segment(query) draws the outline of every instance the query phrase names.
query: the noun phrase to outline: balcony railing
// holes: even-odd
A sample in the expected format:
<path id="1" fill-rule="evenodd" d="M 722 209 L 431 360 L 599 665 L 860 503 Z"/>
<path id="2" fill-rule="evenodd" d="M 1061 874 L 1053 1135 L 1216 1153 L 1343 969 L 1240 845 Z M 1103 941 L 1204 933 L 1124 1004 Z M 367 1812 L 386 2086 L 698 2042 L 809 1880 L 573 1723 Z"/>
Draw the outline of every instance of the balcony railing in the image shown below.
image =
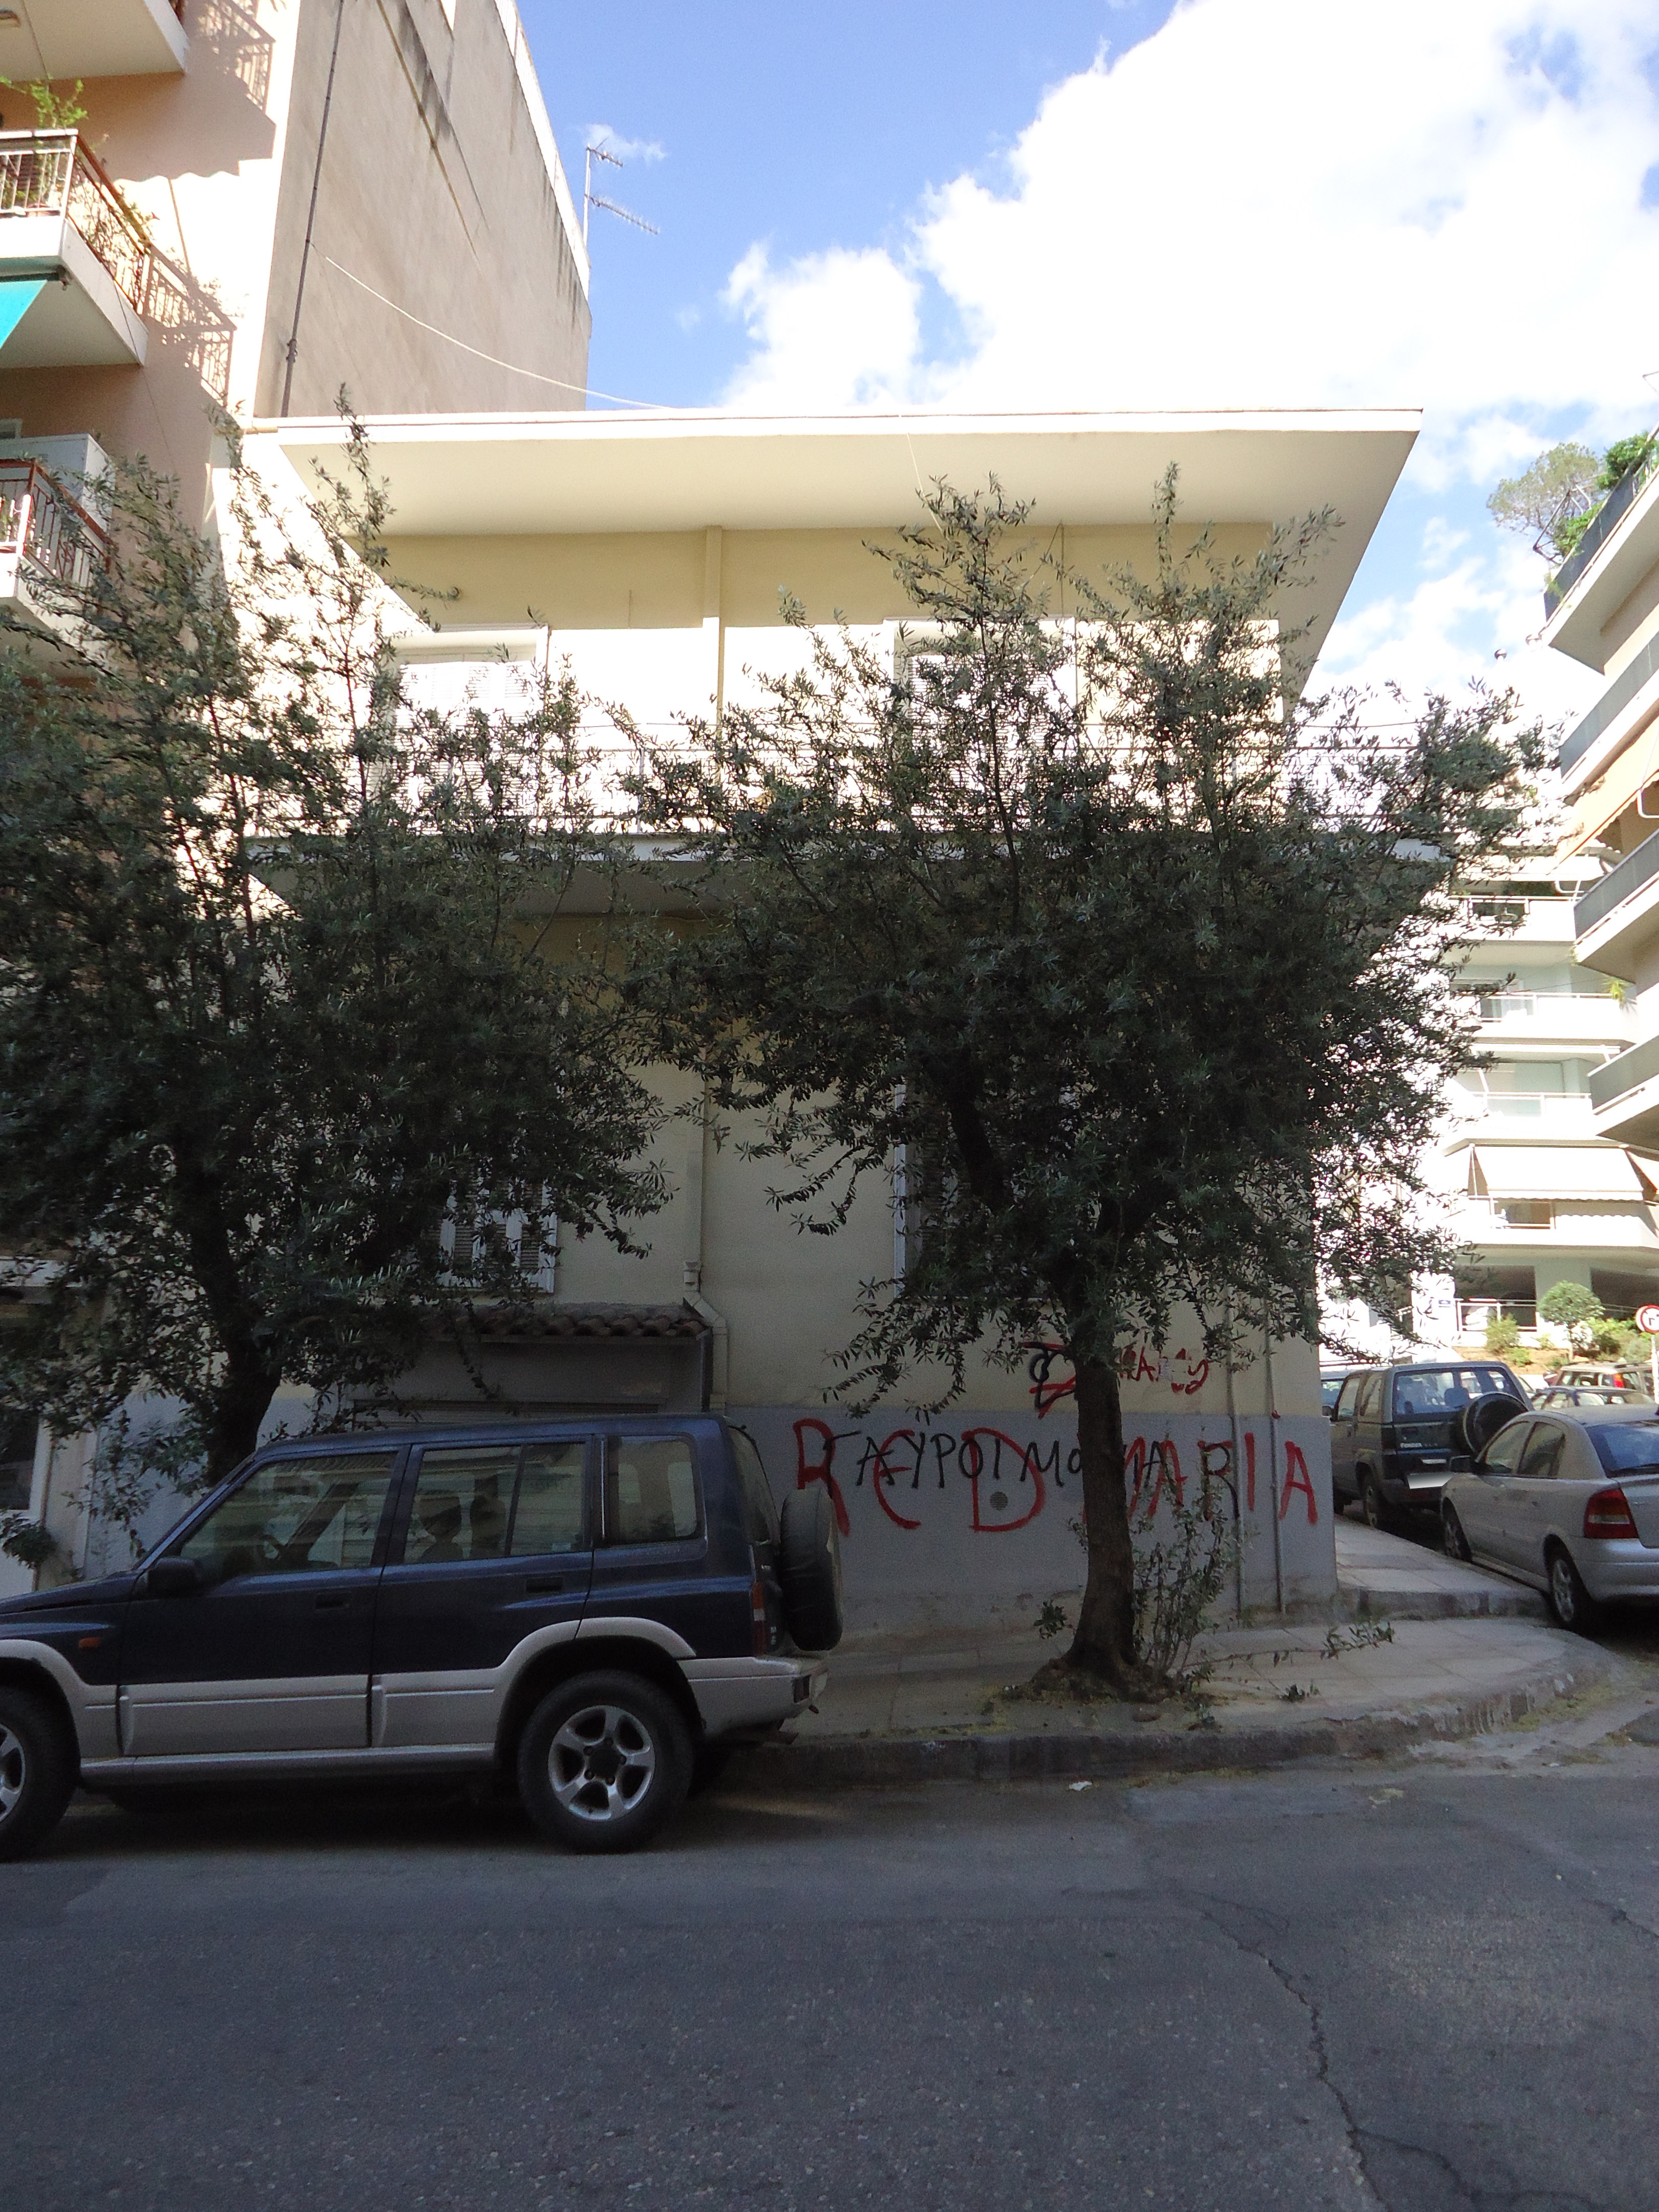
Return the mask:
<path id="1" fill-rule="evenodd" d="M 1591 1072 L 1589 1078 L 1589 1092 L 1592 1106 L 1600 1110 L 1659 1073 L 1659 1035 L 1655 1035 Z"/>
<path id="2" fill-rule="evenodd" d="M 1571 769 L 1587 752 L 1659 670 L 1659 636 L 1655 637 L 1624 671 L 1571 732 L 1561 748 L 1558 765 L 1563 774 Z"/>
<path id="3" fill-rule="evenodd" d="M 1456 1304 L 1456 1324 L 1460 1338 L 1466 1340 L 1480 1335 L 1492 1321 L 1500 1318 L 1513 1322 L 1521 1330 L 1530 1331 L 1537 1327 L 1536 1304 L 1532 1300 L 1506 1300 L 1495 1297 L 1458 1301 Z"/>
<path id="4" fill-rule="evenodd" d="M 1573 552 L 1547 585 L 1544 595 L 1547 619 L 1553 614 L 1586 571 L 1643 489 L 1659 470 L 1659 444 L 1641 467 L 1633 470 L 1607 495 Z"/>
<path id="5" fill-rule="evenodd" d="M 91 588 L 95 574 L 110 564 L 110 541 L 101 526 L 33 459 L 21 458 L 0 461 L 0 556 L 17 556 L 50 577 L 67 592 L 83 594 Z"/>
<path id="6" fill-rule="evenodd" d="M 1595 924 L 1644 888 L 1659 872 L 1659 832 L 1654 833 L 1620 860 L 1574 902 L 1572 920 L 1575 936 L 1582 939 Z"/>
<path id="7" fill-rule="evenodd" d="M 144 313 L 153 264 L 152 247 L 143 225 L 75 130 L 0 132 L 0 255 L 5 252 L 3 222 L 9 217 L 53 216 L 68 218 L 137 312 Z"/>

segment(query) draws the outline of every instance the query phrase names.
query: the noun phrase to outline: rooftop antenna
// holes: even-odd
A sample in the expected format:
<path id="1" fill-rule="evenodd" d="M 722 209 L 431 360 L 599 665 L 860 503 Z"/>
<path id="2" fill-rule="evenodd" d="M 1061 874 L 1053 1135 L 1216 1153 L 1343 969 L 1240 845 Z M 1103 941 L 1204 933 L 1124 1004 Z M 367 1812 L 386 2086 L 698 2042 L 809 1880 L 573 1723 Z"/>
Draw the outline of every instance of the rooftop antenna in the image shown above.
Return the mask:
<path id="1" fill-rule="evenodd" d="M 653 235 L 660 235 L 657 227 L 609 198 L 595 194 L 592 189 L 592 166 L 595 160 L 620 168 L 624 166 L 623 161 L 602 145 L 589 143 L 586 149 L 583 229 L 584 248 L 587 246 L 590 214 L 592 208 L 600 208 Z"/>

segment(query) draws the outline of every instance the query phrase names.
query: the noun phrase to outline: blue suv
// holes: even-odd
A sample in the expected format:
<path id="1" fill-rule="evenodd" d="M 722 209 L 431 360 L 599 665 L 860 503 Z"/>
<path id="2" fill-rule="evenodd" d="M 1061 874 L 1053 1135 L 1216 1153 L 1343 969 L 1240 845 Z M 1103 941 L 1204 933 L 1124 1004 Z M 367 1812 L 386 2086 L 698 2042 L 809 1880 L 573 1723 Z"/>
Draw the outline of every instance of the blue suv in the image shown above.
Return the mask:
<path id="1" fill-rule="evenodd" d="M 623 1851 L 647 1842 L 738 1743 L 770 1735 L 824 1686 L 827 1670 L 804 1653 L 832 1649 L 842 1632 L 839 1543 L 828 1492 L 818 1483 L 789 1494 L 781 1519 L 755 1444 L 718 1415 L 565 1421 L 312 1439 L 267 1446 L 192 1510 L 132 1572 L 0 1601 L 0 1857 L 22 1856 L 54 1826 L 76 1784 L 128 1803 L 163 1784 L 490 1771 L 512 1783 L 543 1835 L 578 1851 Z"/>

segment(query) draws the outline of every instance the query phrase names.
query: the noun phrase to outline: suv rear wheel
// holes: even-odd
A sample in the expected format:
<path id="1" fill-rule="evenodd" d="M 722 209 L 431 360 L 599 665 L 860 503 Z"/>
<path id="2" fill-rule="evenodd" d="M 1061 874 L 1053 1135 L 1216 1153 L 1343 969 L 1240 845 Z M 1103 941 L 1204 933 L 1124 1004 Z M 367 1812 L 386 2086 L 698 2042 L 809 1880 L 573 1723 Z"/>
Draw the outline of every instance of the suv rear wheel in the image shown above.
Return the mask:
<path id="1" fill-rule="evenodd" d="M 0 1685 L 0 1862 L 30 1856 L 58 1821 L 76 1787 L 76 1766 L 58 1716 L 42 1696 L 11 1685 Z"/>
<path id="2" fill-rule="evenodd" d="M 670 1696 L 645 1678 L 621 1671 L 579 1675 L 552 1691 L 538 1704 L 520 1738 L 517 1765 L 521 1800 L 542 1835 L 568 1849 L 589 1853 L 615 1853 L 637 1849 L 655 1837 L 683 1803 L 692 1779 L 693 1749 L 690 1729 Z"/>
<path id="3" fill-rule="evenodd" d="M 1393 1509 L 1383 1496 L 1377 1479 L 1373 1472 L 1366 1470 L 1361 1480 L 1361 1503 L 1364 1519 L 1368 1525 L 1377 1530 L 1388 1530 L 1394 1528 L 1396 1517 Z"/>

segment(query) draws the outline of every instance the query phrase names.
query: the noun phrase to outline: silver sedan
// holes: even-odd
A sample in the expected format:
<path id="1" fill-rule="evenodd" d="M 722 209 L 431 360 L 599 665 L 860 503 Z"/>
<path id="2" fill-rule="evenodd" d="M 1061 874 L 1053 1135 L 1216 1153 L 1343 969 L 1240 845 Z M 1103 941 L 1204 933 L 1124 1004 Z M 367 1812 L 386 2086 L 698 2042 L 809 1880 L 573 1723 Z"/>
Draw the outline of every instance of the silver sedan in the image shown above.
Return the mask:
<path id="1" fill-rule="evenodd" d="M 1659 1598 L 1659 1407 L 1644 1402 L 1517 1416 L 1493 1437 L 1470 1472 L 1452 1475 L 1444 1485 L 1441 1509 L 1444 1547 L 1450 1557 L 1492 1566 L 1543 1590 L 1561 1626 L 1588 1634 L 1596 1626 L 1607 1602 Z"/>

